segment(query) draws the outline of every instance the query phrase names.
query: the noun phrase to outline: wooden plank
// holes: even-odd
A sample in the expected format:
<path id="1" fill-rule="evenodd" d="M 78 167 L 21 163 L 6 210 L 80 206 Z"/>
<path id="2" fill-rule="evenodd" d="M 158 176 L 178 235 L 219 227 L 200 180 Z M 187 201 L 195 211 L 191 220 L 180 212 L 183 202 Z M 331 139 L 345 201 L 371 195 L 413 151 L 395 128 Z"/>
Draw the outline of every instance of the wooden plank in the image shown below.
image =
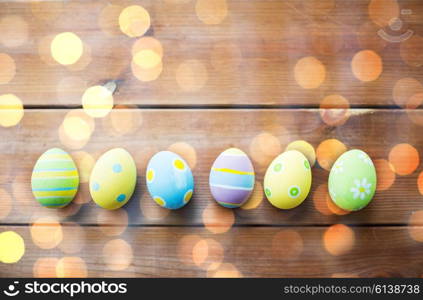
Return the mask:
<path id="1" fill-rule="evenodd" d="M 68 276 L 118 277 L 122 276 L 151 277 L 196 277 L 237 275 L 247 277 L 329 277 L 333 276 L 364 277 L 420 277 L 423 271 L 422 244 L 411 239 L 407 227 L 357 227 L 353 228 L 337 227 L 330 229 L 323 227 L 263 228 L 233 228 L 225 234 L 214 235 L 202 228 L 130 227 L 120 236 L 106 236 L 101 228 L 89 227 L 78 228 L 79 235 L 69 234 L 76 231 L 70 227 L 58 247 L 46 250 L 38 247 L 40 237 L 36 235 L 31 236 L 29 227 L 11 227 L 3 226 L 0 231 L 13 230 L 20 234 L 25 241 L 26 251 L 22 259 L 16 264 L 2 264 L 0 273 L 2 277 L 56 276 L 55 267 Z M 63 257 L 79 257 L 71 264 L 56 264 Z M 207 272 L 208 268 L 215 269 L 218 265 L 217 270 Z M 47 266 L 53 270 L 49 272 Z M 71 261 L 67 258 L 64 262 Z"/>
<path id="2" fill-rule="evenodd" d="M 393 85 L 401 78 L 412 77 L 423 83 L 423 74 L 418 66 L 421 47 L 418 40 L 402 50 L 400 44 L 387 42 L 379 37 L 376 32 L 382 28 L 373 23 L 368 13 L 368 0 L 362 0 L 340 5 L 331 0 L 319 1 L 319 6 L 299 1 L 280 1 L 276 0 L 256 1 L 230 0 L 227 5 L 227 15 L 219 25 L 207 25 L 201 22 L 196 14 L 196 1 L 161 1 L 145 0 L 135 2 L 144 6 L 151 15 L 152 25 L 146 35 L 156 37 L 164 48 L 163 71 L 158 80 L 150 82 L 140 82 L 132 73 L 130 66 L 132 45 L 136 39 L 127 37 L 119 31 L 116 21 L 119 9 L 110 20 L 104 17 L 112 4 L 123 7 L 134 2 L 111 1 L 107 2 L 79 0 L 65 3 L 45 1 L 40 3 L 2 1 L 0 5 L 1 17 L 17 15 L 21 21 L 9 20 L 10 31 L 3 38 L 10 47 L 0 44 L 0 50 L 13 58 L 16 65 L 16 76 L 7 84 L 1 86 L 1 93 L 14 93 L 27 105 L 43 106 L 48 105 L 81 105 L 81 97 L 87 87 L 111 80 L 119 80 L 119 90 L 115 97 L 115 103 L 143 105 L 293 105 L 319 106 L 324 97 L 333 94 L 339 94 L 345 97 L 352 106 L 393 106 Z M 76 33 L 92 53 L 85 51 L 81 62 L 69 68 L 54 63 L 49 52 L 49 37 L 67 30 Z M 351 60 L 356 53 L 364 48 L 376 51 L 383 61 L 383 72 L 377 80 L 370 82 L 363 82 L 355 78 L 351 69 Z M 294 69 L 298 59 L 307 56 L 317 57 L 326 67 L 326 76 L 321 86 L 315 89 L 303 89 L 296 83 Z M 416 36 L 423 33 L 422 9 L 418 0 L 410 0 L 400 6 L 413 12 L 408 15 L 401 15 L 404 25 L 400 31 L 412 30 Z M 197 64 L 190 64 L 178 74 L 178 68 L 188 60 L 196 60 Z M 305 76 L 309 72 L 303 71 L 299 76 Z"/>
<path id="3" fill-rule="evenodd" d="M 288 143 L 300 139 L 308 141 L 314 148 L 327 139 L 338 139 L 350 149 L 359 148 L 367 152 L 373 159 L 388 159 L 391 148 L 400 143 L 407 143 L 418 149 L 422 149 L 423 143 L 417 121 L 423 117 L 423 111 L 387 110 L 351 110 L 349 120 L 343 126 L 331 127 L 322 122 L 319 110 L 130 110 L 123 109 L 115 110 L 107 118 L 94 120 L 95 130 L 89 135 L 90 122 L 74 111 L 52 110 L 26 110 L 22 121 L 15 127 L 0 129 L 0 187 L 3 193 L 0 201 L 2 222 L 26 224 L 41 216 L 53 216 L 82 224 L 115 223 L 114 219 L 104 221 L 104 211 L 92 203 L 88 190 L 89 168 L 102 153 L 114 147 L 124 147 L 134 156 L 138 170 L 138 180 L 135 195 L 124 208 L 128 215 L 130 224 L 202 225 L 210 220 L 206 217 L 214 214 L 218 217 L 222 215 L 238 224 L 269 224 L 273 225 L 330 224 L 338 222 L 353 224 L 406 224 L 412 212 L 423 209 L 417 178 L 422 169 L 420 163 L 412 175 L 395 177 L 392 185 L 385 179 L 385 190 L 377 192 L 373 202 L 361 211 L 341 216 L 329 209 L 326 203 L 327 190 L 324 185 L 327 181 L 329 172 L 316 165 L 313 169 L 313 186 L 308 198 L 300 207 L 287 211 L 276 210 L 265 199 L 260 186 L 266 169 L 272 158 L 283 151 Z M 33 198 L 30 186 L 30 176 L 35 162 L 45 150 L 59 146 L 73 154 L 82 175 L 80 191 L 74 205 L 62 210 L 43 209 Z M 230 147 L 237 147 L 248 153 L 253 161 L 257 177 L 255 200 L 257 209 L 220 210 L 210 195 L 208 181 L 210 167 L 219 153 Z M 194 196 L 189 205 L 180 210 L 169 212 L 158 207 L 148 195 L 145 184 L 145 167 L 149 159 L 156 151 L 171 149 L 181 154 L 192 165 L 196 183 Z M 413 171 L 415 158 L 398 158 Z M 61 128 L 64 121 L 68 135 L 60 136 Z M 85 146 L 80 142 L 87 138 Z M 325 153 L 331 153 L 331 149 L 327 149 Z"/>

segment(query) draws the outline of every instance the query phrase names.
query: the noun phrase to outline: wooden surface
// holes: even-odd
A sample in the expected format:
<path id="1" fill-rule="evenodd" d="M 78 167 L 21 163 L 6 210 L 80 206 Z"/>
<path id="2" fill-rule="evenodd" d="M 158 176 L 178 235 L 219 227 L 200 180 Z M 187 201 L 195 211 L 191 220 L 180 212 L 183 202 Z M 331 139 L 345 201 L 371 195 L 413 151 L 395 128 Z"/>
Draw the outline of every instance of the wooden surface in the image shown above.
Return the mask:
<path id="1" fill-rule="evenodd" d="M 20 98 L 25 108 L 22 120 L 12 127 L 0 127 L 0 231 L 15 230 L 25 241 L 25 255 L 15 264 L 1 264 L 0 277 L 84 276 L 199 277 L 230 276 L 259 277 L 379 277 L 392 276 L 419 277 L 423 275 L 423 233 L 423 182 L 419 176 L 423 170 L 420 162 L 406 153 L 391 153 L 397 144 L 407 144 L 421 155 L 423 112 L 420 108 L 423 91 L 423 44 L 419 39 L 423 32 L 423 4 L 416 0 L 401 1 L 398 8 L 412 10 L 399 16 L 403 22 L 402 31 L 412 29 L 415 42 L 394 43 L 381 39 L 376 32 L 384 27 L 377 23 L 393 8 L 389 5 L 371 11 L 372 1 L 289 1 L 227 0 L 227 17 L 216 25 L 204 24 L 199 18 L 195 0 L 81 1 L 55 2 L 7 1 L 0 3 L 0 27 L 14 23 L 11 33 L 0 38 L 0 52 L 13 57 L 17 72 L 10 81 L 0 85 L 0 95 L 11 93 Z M 337 148 L 321 146 L 333 138 L 349 148 L 365 150 L 378 165 L 378 177 L 381 184 L 372 203 L 360 212 L 347 213 L 335 207 L 327 194 L 328 164 L 334 161 Z M 270 161 L 295 140 L 306 140 L 317 152 L 317 161 L 313 169 L 313 183 L 309 196 L 300 207 L 287 211 L 275 209 L 265 198 L 262 189 L 263 176 Z M 114 147 L 124 147 L 132 154 L 137 164 L 138 176 L 136 191 L 129 203 L 116 212 L 106 212 L 91 202 L 87 181 L 92 165 L 102 153 Z M 74 157 L 81 175 L 80 191 L 71 206 L 58 210 L 42 208 L 32 197 L 30 178 L 35 161 L 50 147 L 62 147 Z M 188 160 L 195 178 L 195 194 L 186 208 L 171 212 L 158 207 L 148 194 L 145 183 L 145 166 L 153 153 L 167 149 L 173 150 Z M 210 195 L 208 181 L 210 167 L 219 153 L 230 147 L 238 147 L 250 155 L 256 172 L 255 192 L 246 207 L 230 211 L 218 206 Z M 150 14 L 151 26 L 146 35 L 158 39 L 163 47 L 163 70 L 158 79 L 148 82 L 138 81 L 131 69 L 131 47 L 137 39 L 124 35 L 117 24 L 117 17 L 103 18 L 104 10 L 114 6 L 118 11 L 132 4 L 142 5 Z M 62 66 L 52 59 L 49 48 L 52 36 L 65 31 L 77 33 L 86 47 L 80 62 L 73 66 Z M 117 82 L 113 110 L 104 118 L 92 118 L 82 109 L 81 98 L 87 87 Z M 372 50 L 381 58 L 383 69 L 377 79 L 367 82 L 360 80 L 351 67 L 353 58 L 360 50 Z M 307 72 L 294 73 L 298 60 L 312 56 L 324 65 L 326 75 L 321 84 L 312 89 L 305 89 L 298 82 Z M 23 38 L 22 29 L 6 16 L 19 16 L 26 25 L 28 35 L 20 45 L 11 47 L 6 44 Z M 387 164 L 390 160 L 409 167 L 411 174 L 401 175 Z M 194 66 L 183 76 L 178 72 L 182 64 L 195 61 Z M 341 95 L 344 100 L 323 101 L 328 95 Z M 416 83 L 398 87 L 398 80 Z"/>

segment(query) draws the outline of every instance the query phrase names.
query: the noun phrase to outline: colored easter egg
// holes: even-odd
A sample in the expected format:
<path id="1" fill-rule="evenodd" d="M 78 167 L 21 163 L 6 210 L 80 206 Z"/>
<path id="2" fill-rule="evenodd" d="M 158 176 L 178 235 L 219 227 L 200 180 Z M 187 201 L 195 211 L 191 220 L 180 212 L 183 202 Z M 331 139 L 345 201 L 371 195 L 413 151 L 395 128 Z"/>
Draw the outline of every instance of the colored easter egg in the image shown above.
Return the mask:
<path id="1" fill-rule="evenodd" d="M 73 199 L 78 191 L 79 181 L 79 176 L 77 168 L 74 162 L 69 154 L 63 150 L 58 148 L 52 148 L 43 153 L 37 161 L 32 172 L 31 183 L 33 195 L 39 203 L 43 206 L 51 208 L 60 208 L 69 204 Z"/>
<path id="2" fill-rule="evenodd" d="M 281 154 L 275 158 L 267 169 L 264 180 L 264 188 L 265 194 L 270 203 L 276 207 L 282 209 L 291 209 L 301 204 L 306 198 L 310 190 L 312 179 L 310 163 L 307 159 L 301 152 L 294 150 L 290 150 Z"/>
<path id="3" fill-rule="evenodd" d="M 249 158 L 242 150 L 235 148 L 230 148 L 221 153 L 214 162 L 211 169 L 209 179 L 210 190 L 215 200 L 222 206 L 230 208 L 236 208 L 242 206 L 248 199 L 254 187 L 255 179 L 255 175 L 253 166 Z"/>
<path id="4" fill-rule="evenodd" d="M 170 209 L 179 209 L 188 203 L 193 195 L 194 187 L 194 181 L 192 173 L 186 161 L 176 154 L 169 151 L 162 151 L 155 154 L 150 160 L 147 166 L 146 173 L 146 182 L 149 193 L 156 203 L 163 207 Z"/>
<path id="5" fill-rule="evenodd" d="M 335 162 L 330 172 L 328 185 L 330 197 L 336 205 L 345 210 L 352 211 L 360 210 L 369 204 L 375 193 L 377 181 L 375 167 L 370 157 L 365 152 L 355 149 L 343 153 Z"/>
<path id="6" fill-rule="evenodd" d="M 135 162 L 129 152 L 122 148 L 115 148 L 104 153 L 95 164 L 91 174 L 89 183 L 90 187 L 90 193 L 92 198 L 96 204 L 103 208 L 111 210 L 120 208 L 129 201 L 134 191 L 136 185 L 137 173 Z"/>

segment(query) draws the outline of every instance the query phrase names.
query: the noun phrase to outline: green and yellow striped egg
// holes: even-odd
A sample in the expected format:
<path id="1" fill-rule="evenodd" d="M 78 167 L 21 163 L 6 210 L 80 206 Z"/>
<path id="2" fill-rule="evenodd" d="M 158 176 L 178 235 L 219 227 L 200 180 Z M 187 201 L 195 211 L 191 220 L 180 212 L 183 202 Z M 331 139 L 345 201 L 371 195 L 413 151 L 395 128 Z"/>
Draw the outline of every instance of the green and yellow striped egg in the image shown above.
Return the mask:
<path id="1" fill-rule="evenodd" d="M 63 150 L 58 148 L 52 148 L 42 154 L 35 164 L 32 174 L 31 183 L 33 195 L 39 203 L 43 206 L 51 208 L 60 208 L 69 204 L 73 199 L 78 191 L 79 181 L 79 176 L 77 168 L 74 162 L 69 154 Z"/>

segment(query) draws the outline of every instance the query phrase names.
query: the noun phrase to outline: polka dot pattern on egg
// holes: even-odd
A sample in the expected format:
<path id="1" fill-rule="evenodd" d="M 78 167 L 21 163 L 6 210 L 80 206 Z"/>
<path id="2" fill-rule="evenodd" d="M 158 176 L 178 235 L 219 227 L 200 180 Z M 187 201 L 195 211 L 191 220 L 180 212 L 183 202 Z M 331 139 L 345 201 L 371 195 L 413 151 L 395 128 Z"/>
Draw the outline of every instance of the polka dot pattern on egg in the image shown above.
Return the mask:
<path id="1" fill-rule="evenodd" d="M 119 202 L 121 202 L 125 200 L 126 198 L 127 197 L 123 194 L 120 194 L 117 198 L 116 200 Z"/>
<path id="2" fill-rule="evenodd" d="M 117 163 L 113 165 L 113 172 L 116 173 L 120 173 L 122 172 L 122 168 L 121 164 Z"/>

